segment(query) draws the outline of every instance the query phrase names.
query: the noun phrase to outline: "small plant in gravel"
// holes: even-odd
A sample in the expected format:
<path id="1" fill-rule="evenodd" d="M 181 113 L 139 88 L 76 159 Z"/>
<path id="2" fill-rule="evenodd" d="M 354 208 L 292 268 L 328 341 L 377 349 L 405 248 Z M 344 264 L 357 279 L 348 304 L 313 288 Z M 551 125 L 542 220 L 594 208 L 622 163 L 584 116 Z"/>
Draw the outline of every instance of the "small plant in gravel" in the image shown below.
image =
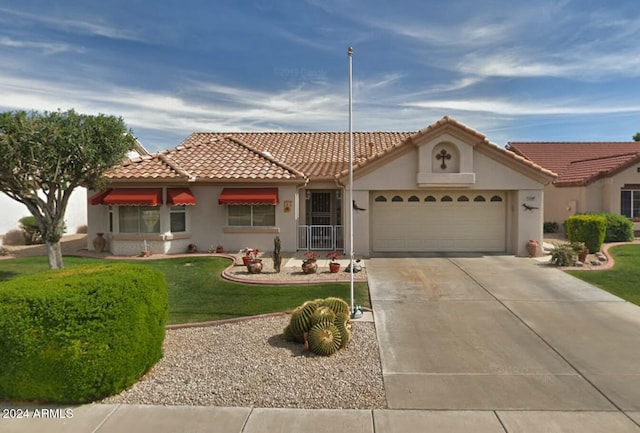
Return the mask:
<path id="1" fill-rule="evenodd" d="M 572 266 L 576 258 L 576 252 L 571 246 L 566 244 L 557 245 L 552 249 L 551 253 L 551 257 L 550 262 L 558 266 Z"/>
<path id="2" fill-rule="evenodd" d="M 290 322 L 283 332 L 284 338 L 289 341 L 294 341 L 305 344 L 311 352 L 324 356 L 328 356 L 347 346 L 352 336 L 352 326 L 349 316 L 349 305 L 341 298 L 330 297 L 325 299 L 319 299 L 308 301 L 297 307 L 292 312 Z"/>

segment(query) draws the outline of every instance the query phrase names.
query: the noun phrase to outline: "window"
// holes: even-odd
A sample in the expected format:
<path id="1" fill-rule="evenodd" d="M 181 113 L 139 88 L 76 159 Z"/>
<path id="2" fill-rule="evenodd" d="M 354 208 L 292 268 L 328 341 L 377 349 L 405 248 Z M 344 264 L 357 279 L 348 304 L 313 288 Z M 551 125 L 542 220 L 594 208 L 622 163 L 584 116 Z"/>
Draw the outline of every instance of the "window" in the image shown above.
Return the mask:
<path id="1" fill-rule="evenodd" d="M 275 206 L 271 205 L 231 205 L 227 207 L 228 211 L 228 226 L 275 226 Z"/>
<path id="2" fill-rule="evenodd" d="M 186 232 L 186 205 L 180 206 L 170 206 L 170 231 L 173 233 Z"/>
<path id="3" fill-rule="evenodd" d="M 160 216 L 159 207 L 149 206 L 119 206 L 119 231 L 122 233 L 160 233 Z"/>
<path id="4" fill-rule="evenodd" d="M 621 214 L 629 218 L 640 218 L 640 190 L 621 190 Z"/>
<path id="5" fill-rule="evenodd" d="M 446 195 L 441 198 L 441 202 L 449 202 L 453 201 L 451 197 L 447 195 Z"/>
<path id="6" fill-rule="evenodd" d="M 374 201 L 377 202 L 385 202 L 387 201 L 386 197 L 382 196 L 377 196 Z"/>
<path id="7" fill-rule="evenodd" d="M 469 198 L 467 196 L 463 195 L 461 197 L 460 195 L 457 199 L 458 202 L 468 202 L 469 200 Z"/>
<path id="8" fill-rule="evenodd" d="M 413 195 L 408 198 L 409 203 L 410 202 L 419 202 L 420 200 L 417 196 Z"/>
<path id="9" fill-rule="evenodd" d="M 502 197 L 498 196 L 499 195 L 495 195 L 491 197 L 490 201 L 493 202 L 502 202 Z"/>
<path id="10" fill-rule="evenodd" d="M 436 202 L 436 198 L 434 196 L 430 195 L 426 197 L 425 197 L 424 201 L 427 202 Z"/>
<path id="11" fill-rule="evenodd" d="M 474 202 L 484 202 L 486 201 L 485 197 L 481 196 L 483 195 L 478 195 L 474 198 Z"/>
<path id="12" fill-rule="evenodd" d="M 398 195 L 396 195 L 392 197 L 391 201 L 394 202 L 400 202 L 404 201 L 402 197 Z"/>

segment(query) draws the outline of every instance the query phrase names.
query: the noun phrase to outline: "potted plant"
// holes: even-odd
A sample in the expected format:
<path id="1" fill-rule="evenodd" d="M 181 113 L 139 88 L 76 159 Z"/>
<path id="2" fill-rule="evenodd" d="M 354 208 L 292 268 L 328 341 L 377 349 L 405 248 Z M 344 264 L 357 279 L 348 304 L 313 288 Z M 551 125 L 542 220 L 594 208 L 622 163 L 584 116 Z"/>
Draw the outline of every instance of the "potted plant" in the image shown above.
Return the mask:
<path id="1" fill-rule="evenodd" d="M 579 261 L 583 263 L 585 262 L 588 255 L 590 251 L 589 250 L 583 242 L 576 242 L 571 242 L 570 246 L 573 250 L 577 256 Z"/>
<path id="2" fill-rule="evenodd" d="M 243 263 L 243 265 L 246 266 L 250 263 L 249 262 L 257 258 L 259 251 L 258 249 L 246 248 L 241 251 L 245 255 L 242 257 Z"/>
<path id="3" fill-rule="evenodd" d="M 305 254 L 306 259 L 303 260 L 302 267 L 302 272 L 306 274 L 316 273 L 317 271 L 317 253 L 313 252 L 309 252 Z"/>
<path id="4" fill-rule="evenodd" d="M 247 267 L 248 272 L 254 274 L 260 273 L 263 267 L 262 260 L 257 258 L 259 251 L 258 249 L 247 249 L 243 258 L 243 263 L 245 263 Z"/>
<path id="5" fill-rule="evenodd" d="M 336 261 L 340 254 L 334 251 L 327 253 L 326 257 L 332 259 L 329 263 L 330 273 L 335 273 L 339 272 L 340 268 L 340 264 Z"/>

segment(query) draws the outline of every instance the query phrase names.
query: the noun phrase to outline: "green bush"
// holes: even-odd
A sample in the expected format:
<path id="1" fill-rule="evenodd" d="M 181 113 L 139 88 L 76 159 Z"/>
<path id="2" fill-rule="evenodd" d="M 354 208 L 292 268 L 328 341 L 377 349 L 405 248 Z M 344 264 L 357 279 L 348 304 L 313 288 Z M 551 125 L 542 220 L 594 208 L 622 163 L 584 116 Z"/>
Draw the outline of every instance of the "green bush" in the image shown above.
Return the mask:
<path id="1" fill-rule="evenodd" d="M 634 240 L 634 227 L 632 222 L 626 217 L 622 215 L 604 212 L 600 213 L 593 213 L 589 215 L 596 215 L 605 217 L 607 222 L 605 238 L 604 242 L 626 242 Z"/>
<path id="2" fill-rule="evenodd" d="M 40 244 L 42 243 L 42 237 L 40 228 L 35 217 L 33 216 L 27 216 L 19 219 L 20 227 L 24 232 L 25 241 L 27 245 Z"/>
<path id="3" fill-rule="evenodd" d="M 162 357 L 162 349 L 168 312 L 168 293 L 163 274 L 148 267 L 120 263 L 85 266 L 44 272 L 11 280 L 0 285 L 0 399 L 31 400 L 61 403 L 81 403 L 96 400 L 119 392 L 130 386 Z"/>
<path id="4" fill-rule="evenodd" d="M 551 222 L 544 222 L 543 225 L 543 232 L 546 233 L 557 233 L 559 229 L 559 227 L 558 223 L 554 221 L 549 221 Z"/>
<path id="5" fill-rule="evenodd" d="M 582 215 L 575 215 L 568 218 L 565 223 L 567 236 L 570 242 L 583 242 L 590 252 L 599 252 L 604 241 L 607 227 L 607 221 L 605 217 L 597 215 L 590 215 L 584 214 Z"/>

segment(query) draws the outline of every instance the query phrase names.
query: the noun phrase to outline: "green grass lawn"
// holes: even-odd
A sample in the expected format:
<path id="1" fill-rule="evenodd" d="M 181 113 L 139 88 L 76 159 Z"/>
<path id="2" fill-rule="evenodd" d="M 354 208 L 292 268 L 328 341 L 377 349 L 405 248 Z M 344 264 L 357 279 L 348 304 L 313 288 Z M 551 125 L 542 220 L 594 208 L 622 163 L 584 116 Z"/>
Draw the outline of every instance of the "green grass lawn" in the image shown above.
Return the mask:
<path id="1" fill-rule="evenodd" d="M 609 270 L 595 271 L 566 271 L 570 274 L 587 282 L 597 286 L 617 296 L 635 304 L 640 306 L 640 245 L 621 245 L 609 249 L 609 253 L 613 256 L 615 263 L 613 268 Z"/>
<path id="2" fill-rule="evenodd" d="M 227 281 L 221 277 L 222 270 L 230 264 L 229 260 L 217 257 L 187 257 L 157 260 L 135 261 L 136 264 L 141 264 L 155 268 L 164 274 L 168 284 L 169 298 L 169 324 L 188 323 L 223 319 L 290 310 L 306 300 L 331 296 L 341 297 L 350 303 L 349 283 L 335 283 L 307 284 L 291 286 L 261 285 L 251 285 Z M 0 282 L 19 276 L 48 270 L 48 263 L 46 257 L 30 257 L 0 261 Z M 355 302 L 367 307 L 370 306 L 367 283 L 355 283 Z M 93 263 L 106 260 L 68 256 L 64 258 L 66 268 Z"/>

